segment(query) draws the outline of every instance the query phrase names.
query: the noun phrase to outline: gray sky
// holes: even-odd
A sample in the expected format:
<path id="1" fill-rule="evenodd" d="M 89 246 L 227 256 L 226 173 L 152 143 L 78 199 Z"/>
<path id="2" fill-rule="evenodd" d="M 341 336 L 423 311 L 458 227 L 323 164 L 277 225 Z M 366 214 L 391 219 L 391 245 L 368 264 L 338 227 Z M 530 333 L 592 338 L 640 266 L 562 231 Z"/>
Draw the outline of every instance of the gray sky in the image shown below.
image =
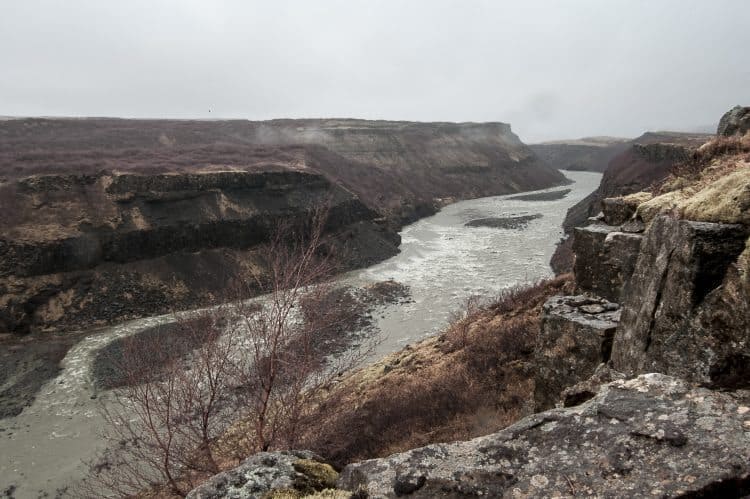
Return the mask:
<path id="1" fill-rule="evenodd" d="M 186 0 L 60 1 L 0 0 L 0 115 L 40 115 L 264 119 L 283 117 L 351 117 L 434 121 L 506 121 L 525 142 L 590 135 L 635 136 L 648 129 L 689 129 L 713 124 L 731 105 L 750 103 L 750 0 L 600 0 L 540 1 L 348 0 L 252 1 Z"/>

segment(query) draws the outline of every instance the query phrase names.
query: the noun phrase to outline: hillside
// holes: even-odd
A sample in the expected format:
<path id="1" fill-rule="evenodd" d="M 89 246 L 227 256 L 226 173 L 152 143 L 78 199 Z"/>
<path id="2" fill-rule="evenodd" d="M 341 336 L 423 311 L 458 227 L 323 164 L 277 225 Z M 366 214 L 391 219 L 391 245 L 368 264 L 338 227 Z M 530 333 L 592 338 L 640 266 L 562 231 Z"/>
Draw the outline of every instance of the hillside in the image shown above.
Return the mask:
<path id="1" fill-rule="evenodd" d="M 540 161 L 503 123 L 424 123 L 348 120 L 204 121 L 33 118 L 0 121 L 0 210 L 9 215 L 0 219 L 0 305 L 0 332 L 25 333 L 31 331 L 80 328 L 216 301 L 229 280 L 258 265 L 253 250 L 281 220 L 303 220 L 316 206 L 326 203 L 331 206 L 330 238 L 348 247 L 345 269 L 368 265 L 397 253 L 398 228 L 455 200 L 538 189 L 564 183 L 564 175 Z"/>
<path id="2" fill-rule="evenodd" d="M 331 407 L 319 404 L 324 418 L 309 432 L 308 445 L 314 452 L 271 452 L 258 454 L 191 491 L 190 498 L 215 499 L 244 494 L 254 497 L 423 497 L 620 497 L 746 497 L 750 490 L 750 370 L 750 133 L 716 136 L 673 165 L 651 190 L 605 200 L 601 219 L 575 230 L 575 273 L 526 288 L 511 290 L 479 307 L 470 307 L 443 334 L 422 341 L 346 377 L 332 388 Z M 311 460 L 329 471 L 309 489 Z M 338 466 L 347 463 L 338 473 L 325 462 Z"/>
<path id="3" fill-rule="evenodd" d="M 610 160 L 629 146 L 629 139 L 609 137 L 589 137 L 573 140 L 552 141 L 529 145 L 530 149 L 536 153 L 542 160 L 555 167 L 563 170 L 605 172 Z"/>

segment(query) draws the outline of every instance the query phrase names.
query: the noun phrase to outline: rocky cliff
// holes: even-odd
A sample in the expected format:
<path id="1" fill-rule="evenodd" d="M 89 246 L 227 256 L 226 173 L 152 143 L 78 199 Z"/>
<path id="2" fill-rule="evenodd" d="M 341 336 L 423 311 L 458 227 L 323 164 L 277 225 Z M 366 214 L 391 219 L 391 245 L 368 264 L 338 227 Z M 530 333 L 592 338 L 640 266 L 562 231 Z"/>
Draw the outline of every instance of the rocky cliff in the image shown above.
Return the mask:
<path id="1" fill-rule="evenodd" d="M 603 214 L 595 223 L 578 229 L 576 240 L 576 294 L 549 296 L 543 306 L 531 357 L 524 362 L 533 410 L 538 411 L 497 432 L 467 441 L 433 444 L 384 457 L 352 463 L 343 468 L 336 483 L 337 491 L 320 492 L 318 497 L 466 497 L 745 497 L 750 491 L 750 321 L 750 134 L 715 138 L 696 150 L 679 168 L 671 169 L 658 189 L 602 202 Z M 497 335 L 520 335 L 511 325 L 532 295 L 530 291 L 516 296 L 516 306 L 503 301 L 455 326 L 464 345 L 477 338 L 485 342 Z M 414 358 L 439 344 L 453 341 L 451 333 L 409 349 Z M 243 481 L 252 476 L 252 465 L 242 469 Z M 503 358 L 505 368 L 524 357 Z M 412 376 L 424 376 L 415 364 L 410 365 Z M 491 328 L 492 322 L 504 324 L 505 330 Z M 511 343 L 505 342 L 502 354 L 507 355 Z M 658 161 L 664 148 L 653 149 Z M 481 352 L 479 344 L 472 346 L 475 356 Z M 226 497 L 220 493 L 196 497 Z M 457 425 L 458 417 L 444 424 Z"/>
<path id="2" fill-rule="evenodd" d="M 543 412 L 530 416 L 500 432 L 467 442 L 434 445 L 381 459 L 352 464 L 343 471 L 338 486 L 354 491 L 360 486 L 375 497 L 468 497 L 474 495 L 513 497 L 586 496 L 739 497 L 750 493 L 750 470 L 747 466 L 750 425 L 748 401 L 750 346 L 750 266 L 750 135 L 717 138 L 700 147 L 681 167 L 664 175 L 666 180 L 656 192 L 605 200 L 601 219 L 576 231 L 576 284 L 582 295 L 552 297 L 545 303 L 535 350 L 534 408 Z M 656 161 L 675 153 L 671 146 L 647 149 Z"/>
<path id="3" fill-rule="evenodd" d="M 707 134 L 694 134 L 671 132 L 648 132 L 633 140 L 619 144 L 620 151 L 610 158 L 598 189 L 569 209 L 563 223 L 563 228 L 567 236 L 552 260 L 553 269 L 558 273 L 572 270 L 572 260 L 562 255 L 569 254 L 574 240 L 573 229 L 584 224 L 589 217 L 593 217 L 601 211 L 601 201 L 607 198 L 626 195 L 640 191 L 666 178 L 673 166 L 687 160 L 700 145 L 711 137 Z"/>
<path id="4" fill-rule="evenodd" d="M 0 219 L 0 333 L 79 328 L 198 305 L 220 299 L 230 280 L 257 267 L 255 249 L 279 220 L 301 221 L 322 204 L 330 205 L 328 230 L 333 240 L 348 246 L 346 268 L 368 265 L 397 253 L 399 227 L 454 200 L 548 187 L 566 181 L 558 171 L 540 162 L 504 123 L 475 124 L 388 122 L 356 120 L 278 120 L 266 122 L 85 119 L 23 119 L 0 122 L 0 210 L 9 215 Z"/>
<path id="5" fill-rule="evenodd" d="M 565 178 L 554 168 L 539 160 L 504 123 L 429 123 L 343 119 L 278 120 L 259 122 L 240 120 L 228 121 L 126 120 L 93 118 L 89 119 L 34 119 L 12 120 L 0 123 L 0 177 L 9 178 L 35 173 L 94 172 L 103 169 L 138 171 L 144 173 L 193 169 L 219 165 L 243 168 L 250 166 L 291 163 L 308 165 L 349 188 L 375 209 L 402 222 L 413 220 L 452 200 L 530 190 L 563 183 Z"/>
<path id="6" fill-rule="evenodd" d="M 289 170 L 271 171 L 218 171 L 145 175 L 125 173 L 75 174 L 30 176 L 0 187 L 0 196 L 12 202 L 16 217 L 3 219 L 0 241 L 0 270 L 1 302 L 0 329 L 16 333 L 55 328 L 82 328 L 112 320 L 146 315 L 211 301 L 222 294 L 231 279 L 245 276 L 260 260 L 253 249 L 265 240 L 277 224 L 303 222 L 318 206 L 330 205 L 327 230 L 333 237 L 351 242 L 353 257 L 348 266 L 364 265 L 397 253 L 398 235 L 377 220 L 379 215 L 346 190 L 317 173 Z"/>
<path id="7" fill-rule="evenodd" d="M 628 139 L 609 137 L 592 137 L 575 140 L 561 141 L 554 141 L 528 145 L 542 160 L 555 167 L 564 170 L 604 172 L 607 168 L 610 160 L 615 156 L 629 147 L 631 143 Z"/>

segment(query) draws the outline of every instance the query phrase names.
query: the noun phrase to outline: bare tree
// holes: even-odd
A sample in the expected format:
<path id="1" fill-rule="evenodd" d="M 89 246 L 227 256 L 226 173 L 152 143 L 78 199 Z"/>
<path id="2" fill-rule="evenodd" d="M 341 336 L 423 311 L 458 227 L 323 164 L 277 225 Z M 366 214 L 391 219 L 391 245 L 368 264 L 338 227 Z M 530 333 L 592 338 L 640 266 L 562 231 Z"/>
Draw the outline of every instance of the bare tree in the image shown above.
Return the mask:
<path id="1" fill-rule="evenodd" d="M 220 470 L 218 456 L 242 458 L 255 451 L 294 447 L 323 393 L 343 371 L 359 363 L 373 346 L 369 339 L 352 348 L 350 341 L 364 311 L 361 301 L 335 287 L 330 280 L 337 268 L 323 234 L 328 213 L 319 209 L 304 225 L 279 225 L 263 249 L 263 268 L 245 286 L 261 287 L 267 294 L 256 300 L 239 300 L 179 322 L 180 341 L 188 342 L 193 349 L 185 355 L 167 355 L 165 344 L 145 344 L 136 337 L 126 341 L 118 367 L 125 379 L 124 387 L 113 392 L 112 401 L 103 407 L 109 441 L 114 443 L 104 464 L 94 465 L 88 491 L 127 497 L 144 490 L 165 487 L 173 494 L 184 495 L 201 479 Z"/>
<path id="2" fill-rule="evenodd" d="M 241 427 L 244 438 L 235 438 L 234 443 L 239 455 L 276 448 L 293 448 L 299 440 L 301 428 L 310 423 L 312 412 L 322 393 L 334 383 L 341 373 L 360 363 L 374 346 L 374 338 L 356 338 L 361 343 L 351 348 L 352 332 L 361 324 L 358 320 L 365 312 L 365 305 L 350 294 L 338 288 L 329 280 L 337 269 L 337 262 L 323 237 L 327 213 L 319 210 L 312 216 L 309 226 L 278 230 L 266 249 L 265 275 L 255 277 L 267 294 L 262 306 L 249 313 L 239 305 L 239 316 L 250 348 L 239 369 L 242 391 L 244 415 Z"/>
<path id="3" fill-rule="evenodd" d="M 177 330 L 170 330 L 170 341 L 135 336 L 124 339 L 120 355 L 112 359 L 115 369 L 121 377 L 120 388 L 113 390 L 101 407 L 106 425 L 105 437 L 110 446 L 101 460 L 92 466 L 92 478 L 84 484 L 84 492 L 92 496 L 110 495 L 127 497 L 149 488 L 167 487 L 173 494 L 184 495 L 193 487 L 195 475 L 216 473 L 218 468 L 211 445 L 231 421 L 233 407 L 227 403 L 232 397 L 233 356 L 240 338 L 224 327 L 222 313 L 204 312 L 193 318 L 179 320 Z M 176 355 L 172 348 L 175 341 L 194 347 L 186 355 Z"/>

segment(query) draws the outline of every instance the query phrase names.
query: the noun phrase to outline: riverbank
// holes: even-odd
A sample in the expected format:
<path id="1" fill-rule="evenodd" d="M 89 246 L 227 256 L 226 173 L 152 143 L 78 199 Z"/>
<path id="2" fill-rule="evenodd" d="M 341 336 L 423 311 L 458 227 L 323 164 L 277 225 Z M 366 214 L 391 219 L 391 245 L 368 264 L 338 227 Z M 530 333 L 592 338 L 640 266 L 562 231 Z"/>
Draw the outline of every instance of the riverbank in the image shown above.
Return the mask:
<path id="1" fill-rule="evenodd" d="M 460 309 L 468 297 L 479 294 L 491 296 L 514 284 L 533 281 L 551 274 L 547 262 L 559 237 L 562 217 L 566 209 L 597 186 L 600 175 L 588 173 L 571 173 L 571 191 L 565 198 L 549 201 L 511 200 L 503 196 L 464 201 L 447 206 L 437 214 L 405 227 L 401 232 L 401 254 L 366 269 L 348 273 L 340 278 L 343 283 L 354 286 L 392 279 L 409 287 L 412 298 L 406 302 L 385 305 L 372 315 L 373 324 L 385 335 L 373 356 L 374 360 L 443 329 L 452 312 Z M 87 469 L 82 461 L 92 459 L 101 445 L 96 435 L 101 423 L 97 408 L 99 403 L 106 402 L 107 394 L 96 390 L 91 370 L 91 361 L 96 351 L 114 339 L 173 321 L 173 315 L 162 315 L 128 322 L 100 330 L 71 347 L 61 364 L 61 373 L 43 385 L 35 401 L 19 415 L 1 420 L 0 445 L 4 450 L 0 463 L 0 473 L 4 486 L 16 485 L 15 498 L 37 497 L 45 493 L 50 496 L 81 478 Z M 531 221 L 525 230 L 517 230 L 463 226 L 471 219 L 493 216 L 501 216 L 525 210 L 543 214 L 541 218 Z"/>

